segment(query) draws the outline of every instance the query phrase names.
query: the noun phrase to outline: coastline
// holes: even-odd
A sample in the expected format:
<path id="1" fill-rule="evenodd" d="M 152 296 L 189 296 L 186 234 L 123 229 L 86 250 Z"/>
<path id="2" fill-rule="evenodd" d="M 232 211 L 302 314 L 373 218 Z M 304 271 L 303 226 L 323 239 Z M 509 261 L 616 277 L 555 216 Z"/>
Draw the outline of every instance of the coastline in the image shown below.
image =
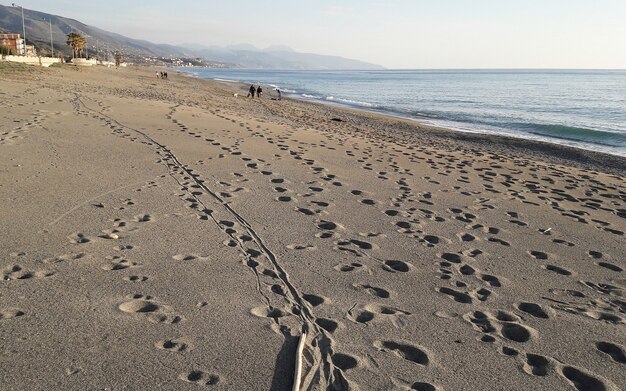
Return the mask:
<path id="1" fill-rule="evenodd" d="M 181 70 L 197 77 L 236 83 L 240 80 L 254 80 L 258 72 L 259 83 L 275 88 L 278 83 L 286 96 L 296 99 L 346 107 L 368 112 L 413 120 L 428 126 L 470 133 L 510 137 L 542 142 L 626 157 L 626 151 L 623 147 L 626 137 L 616 129 L 623 129 L 615 119 L 621 110 L 607 112 L 602 116 L 602 97 L 598 96 L 600 86 L 591 89 L 594 103 L 578 108 L 579 113 L 569 111 L 571 105 L 577 105 L 574 96 L 564 96 L 562 104 L 549 99 L 540 99 L 527 90 L 521 92 L 519 98 L 511 98 L 506 102 L 513 107 L 526 107 L 526 111 L 501 107 L 501 112 L 491 108 L 499 103 L 491 101 L 483 94 L 470 91 L 481 87 L 472 84 L 467 92 L 468 99 L 476 93 L 476 98 L 469 102 L 458 98 L 458 94 L 463 94 L 459 88 L 449 85 L 446 79 L 434 81 L 427 78 L 423 81 L 420 71 L 415 71 L 415 75 L 407 76 L 407 83 L 422 83 L 427 91 L 425 97 L 416 100 L 403 95 L 407 92 L 399 86 L 395 74 L 391 70 L 388 76 L 362 76 L 356 71 L 346 73 L 344 83 L 339 80 L 336 72 L 331 72 L 326 77 L 324 72 L 288 71 L 284 74 L 279 71 L 249 70 L 241 73 L 211 72 Z M 401 92 L 385 94 L 386 100 L 374 97 L 368 98 L 359 92 L 361 88 L 351 91 L 351 80 L 358 86 L 370 84 L 377 89 L 394 88 Z M 486 78 L 484 88 L 497 95 L 505 93 Z M 455 99 L 438 104 L 438 94 L 457 94 Z M 544 76 L 533 76 L 525 83 L 541 83 Z M 525 106 L 524 99 L 539 99 L 537 103 Z M 521 77 L 525 74 L 523 70 L 516 70 L 510 74 Z M 613 102 L 616 97 L 607 92 L 606 102 Z M 341 84 L 333 88 L 329 82 L 336 80 Z M 615 142 L 604 140 L 604 136 L 609 138 L 616 137 Z M 502 83 L 514 83 L 510 78 L 505 78 Z M 458 85 L 463 86 L 469 81 L 461 79 Z M 570 81 L 578 84 L 581 76 Z M 418 108 L 428 114 L 413 111 Z M 333 98 L 338 93 L 342 98 Z M 301 78 L 308 83 L 299 82 Z M 517 118 L 507 120 L 508 116 Z M 549 114 L 536 116 L 544 112 Z M 521 85 L 527 85 L 520 80 Z"/>
<path id="2" fill-rule="evenodd" d="M 439 140 L 441 146 L 456 142 L 458 148 L 470 148 L 484 152 L 492 151 L 502 153 L 512 154 L 522 158 L 532 157 L 546 162 L 572 166 L 602 172 L 607 172 L 618 175 L 626 175 L 626 157 L 603 152 L 594 151 L 545 141 L 533 140 L 504 135 L 482 134 L 462 131 L 429 125 L 414 119 L 390 114 L 375 112 L 364 109 L 349 107 L 338 104 L 319 102 L 284 95 L 283 99 L 293 103 L 316 111 L 322 116 L 333 118 L 342 116 L 349 119 L 353 125 L 368 127 L 381 132 L 387 132 L 410 142 L 411 136 L 417 140 L 421 137 Z M 220 87 L 230 92 L 239 93 L 241 98 L 246 98 L 243 93 L 247 93 L 248 84 L 231 81 L 224 81 L 205 79 L 190 76 L 180 72 L 184 76 Z"/>
<path id="3" fill-rule="evenodd" d="M 582 385 L 612 391 L 623 389 L 626 380 L 619 354 L 626 352 L 624 307 L 626 185 L 621 158 L 572 151 L 534 143 L 464 134 L 381 115 L 293 100 L 248 99 L 235 95 L 242 86 L 189 78 L 171 72 L 168 80 L 157 79 L 153 68 L 90 69 L 67 66 L 45 69 L 16 66 L 8 70 L 0 65 L 0 298 L 1 382 L 9 390 L 41 389 L 292 390 L 296 363 L 302 367 L 301 389 L 353 390 L 576 389 Z"/>

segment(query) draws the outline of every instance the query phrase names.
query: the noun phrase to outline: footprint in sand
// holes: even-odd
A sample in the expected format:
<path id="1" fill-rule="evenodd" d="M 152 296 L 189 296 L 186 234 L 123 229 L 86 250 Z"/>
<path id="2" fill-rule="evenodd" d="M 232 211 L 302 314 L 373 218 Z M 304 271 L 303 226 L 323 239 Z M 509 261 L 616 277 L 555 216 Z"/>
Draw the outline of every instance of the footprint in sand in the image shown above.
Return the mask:
<path id="1" fill-rule="evenodd" d="M 85 258 L 87 254 L 80 252 L 81 253 L 76 253 L 64 254 L 59 256 L 48 258 L 43 259 L 43 262 L 49 264 L 53 264 L 73 261 L 78 260 Z"/>
<path id="2" fill-rule="evenodd" d="M 410 264 L 402 261 L 396 260 L 387 260 L 383 262 L 383 269 L 389 272 L 396 272 L 405 273 L 411 271 L 414 267 Z"/>
<path id="3" fill-rule="evenodd" d="M 118 256 L 115 256 L 106 258 L 111 259 L 111 263 L 101 266 L 101 269 L 108 271 L 114 271 L 123 270 L 128 268 L 132 268 L 141 266 L 139 263 L 130 261 L 122 258 Z"/>
<path id="4" fill-rule="evenodd" d="M 549 265 L 542 266 L 547 270 L 564 276 L 570 276 L 574 274 L 574 273 L 567 269 L 554 265 L 549 264 Z"/>
<path id="5" fill-rule="evenodd" d="M 322 230 L 325 230 L 330 231 L 335 230 L 339 228 L 343 228 L 342 226 L 338 224 L 331 221 L 323 221 L 323 220 L 317 223 L 317 227 Z"/>
<path id="6" fill-rule="evenodd" d="M 374 244 L 368 242 L 355 239 L 349 239 L 351 240 L 339 241 L 337 243 L 338 246 L 355 246 L 359 248 L 361 250 L 371 250 L 378 249 L 378 245 Z"/>
<path id="7" fill-rule="evenodd" d="M 54 275 L 54 272 L 44 271 L 30 271 L 23 269 L 20 265 L 17 264 L 6 267 L 3 272 L 3 280 L 7 281 L 12 280 L 26 280 L 36 278 L 36 279 L 49 277 Z"/>
<path id="8" fill-rule="evenodd" d="M 624 348 L 616 344 L 609 342 L 600 341 L 596 343 L 596 348 L 601 352 L 609 356 L 612 361 L 622 364 L 626 364 L 626 356 Z"/>
<path id="9" fill-rule="evenodd" d="M 358 262 L 353 262 L 349 264 L 340 264 L 335 266 L 334 269 L 341 272 L 365 271 L 369 271 L 369 269 L 364 265 Z"/>
<path id="10" fill-rule="evenodd" d="M 100 238 L 111 240 L 116 240 L 120 239 L 120 236 L 118 234 L 119 231 L 117 230 L 108 230 L 97 236 Z"/>
<path id="11" fill-rule="evenodd" d="M 519 323 L 520 319 L 518 316 L 502 311 L 498 311 L 495 315 L 488 312 L 475 311 L 462 316 L 465 320 L 471 323 L 476 330 L 489 335 L 492 338 L 483 339 L 483 341 L 490 342 L 494 341 L 491 334 L 495 333 L 499 336 L 510 341 L 521 343 L 527 342 L 534 338 L 538 335 L 537 331 L 525 325 Z"/>
<path id="12" fill-rule="evenodd" d="M 271 318 L 276 319 L 284 317 L 291 314 L 285 310 L 272 307 L 259 306 L 254 308 L 250 311 L 252 315 L 262 318 Z"/>
<path id="13" fill-rule="evenodd" d="M 152 323 L 178 324 L 185 319 L 181 316 L 174 313 L 171 307 L 156 301 L 154 297 L 147 295 L 135 294 L 128 297 L 129 301 L 122 302 L 118 307 L 122 312 L 143 315 Z"/>
<path id="14" fill-rule="evenodd" d="M 598 262 L 597 265 L 604 268 L 608 269 L 615 272 L 622 272 L 623 270 L 622 268 L 616 265 L 606 262 Z"/>
<path id="15" fill-rule="evenodd" d="M 24 316 L 25 314 L 26 313 L 20 310 L 11 308 L 6 308 L 8 309 L 4 309 L 0 310 L 0 321 L 14 318 Z"/>
<path id="16" fill-rule="evenodd" d="M 445 242 L 449 242 L 449 240 L 445 239 L 443 239 L 435 235 L 428 235 L 428 234 L 419 238 L 419 241 L 426 244 L 426 246 L 430 247 L 434 247 L 434 246 L 439 244 L 443 241 Z"/>
<path id="17" fill-rule="evenodd" d="M 469 304 L 473 302 L 473 300 L 471 296 L 467 293 L 458 291 L 454 289 L 447 287 L 442 287 L 435 289 L 439 292 L 449 296 L 452 299 L 457 302 L 465 304 Z"/>
<path id="18" fill-rule="evenodd" d="M 147 222 L 154 221 L 153 217 L 151 215 L 147 214 L 142 214 L 144 215 L 138 215 L 134 216 L 134 221 L 136 222 L 143 223 Z"/>
<path id="19" fill-rule="evenodd" d="M 288 250 L 304 250 L 313 251 L 317 249 L 317 247 L 313 245 L 305 245 L 295 244 L 291 244 L 286 246 Z"/>
<path id="20" fill-rule="evenodd" d="M 68 237 L 71 243 L 76 244 L 85 244 L 91 242 L 91 239 L 90 239 L 85 235 L 81 233 L 76 233 L 69 236 Z"/>
<path id="21" fill-rule="evenodd" d="M 340 326 L 340 323 L 337 322 L 331 319 L 321 318 L 316 318 L 315 323 L 323 329 L 330 333 L 334 333 Z"/>
<path id="22" fill-rule="evenodd" d="M 313 307 L 316 307 L 321 305 L 325 303 L 329 304 L 329 300 L 326 298 L 318 295 L 312 294 L 303 294 L 302 296 L 304 300 L 305 300 L 310 303 Z"/>
<path id="23" fill-rule="evenodd" d="M 356 358 L 350 355 L 342 353 L 334 353 L 331 358 L 334 365 L 343 371 L 347 371 L 351 369 L 356 368 L 359 364 L 359 360 Z"/>
<path id="24" fill-rule="evenodd" d="M 133 275 L 123 278 L 126 280 L 132 282 L 144 282 L 148 280 L 149 278 L 145 276 Z"/>
<path id="25" fill-rule="evenodd" d="M 416 382 L 411 385 L 411 386 L 410 390 L 423 391 L 440 391 L 440 389 L 436 386 L 430 383 L 424 382 Z"/>
<path id="26" fill-rule="evenodd" d="M 418 346 L 408 342 L 386 341 L 376 341 L 373 346 L 381 351 L 393 353 L 399 357 L 411 362 L 424 366 L 428 365 L 430 361 L 429 356 L 424 348 Z"/>
<path id="27" fill-rule="evenodd" d="M 296 208 L 296 212 L 297 211 L 305 215 L 310 216 L 321 213 L 322 212 L 318 210 L 316 211 L 305 208 Z"/>
<path id="28" fill-rule="evenodd" d="M 555 366 L 553 361 L 546 357 L 537 354 L 527 353 L 525 358 L 523 364 L 522 368 L 524 372 L 530 375 L 539 376 L 546 376 L 552 371 L 553 371 Z"/>
<path id="29" fill-rule="evenodd" d="M 444 253 L 439 257 L 441 258 L 448 262 L 457 264 L 461 263 L 462 257 L 461 255 L 453 253 Z"/>
<path id="30" fill-rule="evenodd" d="M 564 378 L 578 391 L 588 391 L 592 390 L 605 391 L 617 391 L 619 388 L 607 380 L 598 377 L 582 369 L 566 365 L 560 366 L 559 367 L 558 373 Z"/>
<path id="31" fill-rule="evenodd" d="M 180 353 L 194 349 L 192 347 L 192 346 L 183 339 L 169 339 L 165 340 L 159 341 L 155 343 L 155 347 L 160 350 L 164 350 L 170 352 L 180 352 Z"/>
<path id="32" fill-rule="evenodd" d="M 553 239 L 552 241 L 557 244 L 560 244 L 569 247 L 574 247 L 575 245 L 575 244 L 565 240 L 561 239 Z"/>
<path id="33" fill-rule="evenodd" d="M 534 303 L 525 302 L 521 302 L 514 305 L 517 309 L 534 317 L 544 319 L 550 319 L 549 313 L 550 311 L 538 304 Z"/>
<path id="34" fill-rule="evenodd" d="M 171 257 L 177 261 L 204 261 L 208 260 L 209 257 L 196 254 L 177 254 Z"/>
<path id="35" fill-rule="evenodd" d="M 386 299 L 391 297 L 391 292 L 383 288 L 378 287 L 367 284 L 353 284 L 354 285 L 352 286 L 358 290 L 363 290 L 371 295 L 379 298 Z"/>
<path id="36" fill-rule="evenodd" d="M 539 260 L 547 260 L 549 256 L 548 255 L 548 254 L 541 251 L 533 250 L 527 252 L 532 257 Z"/>
<path id="37" fill-rule="evenodd" d="M 603 390 L 604 391 L 617 391 L 619 388 L 610 381 L 595 375 L 582 368 L 577 368 L 563 363 L 551 357 L 530 353 L 521 353 L 510 347 L 502 346 L 502 353 L 508 356 L 521 356 L 522 362 L 522 370 L 529 375 L 543 377 L 555 373 L 560 376 L 579 391 Z"/>
<path id="38" fill-rule="evenodd" d="M 135 247 L 131 245 L 121 245 L 119 246 L 115 246 L 113 249 L 117 251 L 126 251 L 134 249 Z"/>
<path id="39" fill-rule="evenodd" d="M 217 385 L 223 381 L 219 375 L 213 374 L 199 370 L 191 370 L 193 371 L 181 373 L 179 376 L 180 379 L 186 382 L 191 383 L 202 386 L 210 386 Z"/>
<path id="40" fill-rule="evenodd" d="M 602 253 L 597 251 L 590 250 L 589 249 L 588 254 L 591 258 L 598 259 L 602 258 L 603 256 L 603 254 Z"/>
<path id="41" fill-rule="evenodd" d="M 366 324 L 375 320 L 389 320 L 397 327 L 401 327 L 405 325 L 404 317 L 411 315 L 410 312 L 394 307 L 377 304 L 368 304 L 356 305 L 348 311 L 348 319 L 358 323 Z"/>

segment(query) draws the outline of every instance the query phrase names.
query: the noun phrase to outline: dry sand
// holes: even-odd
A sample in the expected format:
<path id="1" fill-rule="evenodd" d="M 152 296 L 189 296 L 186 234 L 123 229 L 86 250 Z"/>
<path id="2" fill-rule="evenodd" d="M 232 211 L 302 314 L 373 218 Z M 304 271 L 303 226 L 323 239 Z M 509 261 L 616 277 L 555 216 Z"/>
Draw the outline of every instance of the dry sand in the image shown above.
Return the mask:
<path id="1" fill-rule="evenodd" d="M 252 100 L 232 95 L 236 87 L 169 74 L 169 81 L 157 80 L 151 70 L 0 67 L 0 375 L 2 390 L 291 390 L 297 343 L 303 327 L 309 331 L 303 355 L 302 390 L 612 390 L 626 389 L 625 350 L 626 185 L 624 159 L 505 138 L 465 135 L 385 117 L 293 101 Z"/>

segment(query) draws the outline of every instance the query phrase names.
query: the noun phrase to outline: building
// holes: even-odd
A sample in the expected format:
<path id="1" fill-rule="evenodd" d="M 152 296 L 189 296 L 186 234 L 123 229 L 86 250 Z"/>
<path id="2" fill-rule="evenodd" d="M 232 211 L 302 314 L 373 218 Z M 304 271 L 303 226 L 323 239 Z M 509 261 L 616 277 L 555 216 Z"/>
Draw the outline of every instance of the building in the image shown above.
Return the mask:
<path id="1" fill-rule="evenodd" d="M 4 47 L 9 50 L 9 54 L 18 55 L 26 55 L 26 49 L 24 39 L 21 38 L 20 34 L 0 34 L 0 47 Z"/>
<path id="2" fill-rule="evenodd" d="M 25 45 L 25 51 L 24 55 L 27 56 L 31 57 L 35 57 L 37 56 L 37 52 L 35 46 L 33 45 Z"/>

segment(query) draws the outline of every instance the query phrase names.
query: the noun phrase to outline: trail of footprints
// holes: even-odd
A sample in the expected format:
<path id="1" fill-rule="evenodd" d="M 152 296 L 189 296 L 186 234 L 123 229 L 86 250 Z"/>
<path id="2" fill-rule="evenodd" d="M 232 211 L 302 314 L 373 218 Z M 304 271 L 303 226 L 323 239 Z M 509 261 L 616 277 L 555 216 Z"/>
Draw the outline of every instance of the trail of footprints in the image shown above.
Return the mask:
<path id="1" fill-rule="evenodd" d="M 439 288 L 439 292 L 451 296 L 456 302 L 467 303 L 485 301 L 492 295 L 492 291 L 503 286 L 502 278 L 481 272 L 477 267 L 471 265 L 467 260 L 482 255 L 482 251 L 476 249 L 457 254 L 444 253 L 439 266 L 442 280 L 451 280 L 456 275 L 462 278 L 472 277 L 477 282 L 484 286 L 467 292 L 468 283 L 457 279 L 453 280 L 455 288 L 445 287 Z M 520 343 L 528 341 L 537 335 L 537 331 L 520 323 L 520 317 L 500 311 L 495 315 L 478 312 L 471 318 L 475 327 L 490 331 L 481 338 L 486 342 L 493 342 L 496 337 L 489 335 L 494 333 L 500 338 Z M 395 322 L 403 316 L 410 315 L 405 311 L 391 307 L 362 304 L 350 309 L 348 319 L 366 324 L 378 317 L 386 317 Z M 453 211 L 456 220 L 466 223 L 468 229 L 479 230 L 488 236 L 487 241 L 507 247 L 512 245 L 497 236 L 501 229 L 493 227 L 486 227 L 474 223 L 475 215 L 458 209 Z M 604 384 L 604 380 L 598 380 L 583 370 L 568 366 L 562 366 L 559 373 L 577 389 L 587 389 L 590 385 L 594 387 Z M 362 256 L 364 251 L 370 250 L 374 247 L 362 240 L 336 240 L 337 249 L 350 252 L 357 257 Z M 339 238 L 338 231 L 345 231 L 344 227 L 331 221 L 317 220 L 318 227 L 321 231 L 316 236 L 320 238 Z M 520 303 L 516 309 L 536 318 L 547 319 L 551 310 L 534 303 Z M 342 272 L 372 272 L 366 264 L 356 261 L 335 266 L 335 270 Z M 376 297 L 387 298 L 389 294 L 386 289 L 356 284 L 355 289 L 362 289 Z M 410 270 L 409 264 L 399 261 L 387 261 L 386 270 L 406 272 Z M 412 222 L 398 222 L 399 231 L 413 235 L 412 227 L 419 227 L 420 220 L 416 219 Z M 396 201 L 396 207 L 400 207 L 403 200 L 413 196 L 402 179 L 398 183 L 403 191 Z M 520 215 L 516 212 L 509 212 L 509 223 L 525 229 L 529 224 L 519 219 Z M 574 273 L 562 267 L 550 264 L 543 266 L 546 270 L 571 277 Z M 315 216 L 321 213 L 322 209 L 298 207 L 296 210 L 307 216 Z M 473 233 L 462 232 L 457 236 L 461 242 L 473 242 L 478 239 Z M 424 235 L 420 237 L 429 246 L 440 244 L 442 239 L 434 236 Z M 622 357 L 612 343 L 599 343 L 604 348 L 611 353 L 611 357 Z M 419 211 L 433 221 L 442 222 L 446 220 L 425 209 Z M 620 267 L 611 263 L 599 261 L 599 266 L 618 272 L 622 271 Z M 336 186 L 344 185 L 331 174 L 320 178 Z M 540 251 L 530 250 L 528 254 L 537 259 L 544 261 L 548 256 Z M 324 186 L 313 186 L 309 188 L 311 195 L 323 193 Z M 290 245 L 289 249 L 296 250 L 315 248 L 309 245 Z M 387 210 L 385 214 L 393 218 L 405 212 Z M 571 246 L 575 245 L 562 239 L 553 239 L 554 243 Z M 365 198 L 360 203 L 367 205 L 376 205 L 377 201 Z M 481 208 L 492 208 L 488 203 L 489 199 L 481 199 Z M 415 389 L 427 389 L 430 385 L 418 382 Z M 287 188 L 280 186 L 275 189 L 278 193 L 291 192 Z M 364 194 L 361 190 L 352 190 L 352 194 L 358 197 Z M 533 204 L 517 193 L 518 198 L 525 203 Z M 276 200 L 286 202 L 291 201 L 291 196 Z M 486 186 L 487 191 L 497 193 L 492 186 Z M 302 160 L 301 153 L 295 153 L 296 160 Z M 427 193 L 423 203 L 428 204 L 430 197 Z M 284 184 L 283 178 L 273 183 Z M 324 169 L 314 170 L 314 173 L 321 173 Z M 605 316 L 600 319 L 611 320 L 611 317 Z M 405 217 L 418 210 L 414 208 Z M 507 182 L 514 182 L 509 175 Z M 313 165 L 314 161 L 308 160 L 309 165 Z M 329 203 L 321 203 L 325 208 Z M 333 322 L 331 329 L 337 328 Z"/>
<path id="2" fill-rule="evenodd" d="M 513 313 L 505 311 L 489 312 L 475 311 L 462 316 L 466 321 L 471 324 L 475 330 L 481 334 L 480 340 L 487 343 L 492 343 L 497 346 L 501 354 L 515 358 L 519 361 L 524 372 L 532 376 L 544 377 L 555 374 L 561 377 L 574 388 L 580 391 L 597 390 L 618 390 L 618 387 L 609 380 L 600 377 L 587 371 L 587 370 L 566 364 L 554 358 L 524 351 L 516 347 L 512 347 L 507 343 L 523 344 L 538 337 L 538 332 L 532 328 L 523 324 L 521 317 Z M 609 342 L 598 342 L 595 347 L 601 352 L 612 358 L 615 362 L 624 362 L 624 348 Z M 546 309 L 534 303 L 517 303 L 516 309 L 531 316 L 541 319 L 547 319 L 551 317 Z"/>
<path id="3" fill-rule="evenodd" d="M 387 306 L 369 304 L 350 310 L 359 313 L 354 315 L 356 321 L 366 323 L 377 317 L 391 318 L 392 323 L 401 323 L 396 317 L 410 314 L 406 311 Z M 253 238 L 237 235 L 240 228 L 237 223 L 226 221 L 221 221 L 217 223 L 225 227 L 225 231 L 231 238 L 223 243 L 230 247 L 240 247 Z M 295 309 L 283 309 L 272 306 L 262 306 L 251 309 L 251 313 L 255 316 L 277 320 L 290 315 Z M 249 248 L 245 251 L 250 256 L 247 261 L 248 266 L 255 271 L 259 279 L 269 277 L 273 279 L 277 278 L 276 272 L 270 268 L 260 269 L 261 265 L 256 257 L 260 255 L 257 251 Z M 347 241 L 337 240 L 336 244 L 338 249 L 353 247 L 355 252 L 371 250 L 375 247 L 364 240 L 352 239 Z M 334 353 L 333 362 L 340 370 L 345 371 L 357 365 L 357 359 L 342 353 Z M 332 222 L 322 220 L 317 223 L 322 232 L 318 237 L 322 238 L 339 237 L 334 232 L 342 227 Z M 392 272 L 406 272 L 410 270 L 411 266 L 405 262 L 393 260 L 381 261 L 381 267 Z M 390 342 L 385 342 L 384 347 L 404 354 L 410 360 L 415 360 L 416 354 L 409 345 L 395 345 Z M 311 201 L 310 205 L 315 205 L 315 209 L 303 208 L 295 208 L 298 212 L 311 216 L 319 215 L 321 208 L 327 208 L 331 204 L 323 201 Z M 341 324 L 331 319 L 317 318 L 315 323 L 328 332 L 333 333 Z M 356 289 L 363 289 L 375 297 L 382 298 L 390 298 L 390 293 L 383 288 L 364 285 Z M 277 193 L 291 193 L 289 189 L 283 186 L 286 182 L 282 177 L 269 179 Z M 303 298 L 315 307 L 324 303 L 325 299 L 315 295 L 303 295 Z M 288 249 L 296 251 L 307 250 L 314 250 L 315 246 L 304 244 L 287 245 Z M 340 187 L 342 183 L 335 180 L 335 175 L 327 174 L 320 178 L 334 186 Z M 309 186 L 310 193 L 303 195 L 308 198 L 324 191 L 323 186 Z M 279 295 L 285 295 L 285 289 L 279 284 L 265 284 L 271 286 L 272 293 Z M 254 171 L 260 170 L 258 163 L 251 163 L 244 157 L 246 169 Z M 295 200 L 289 195 L 278 195 L 275 200 L 287 203 Z M 362 203 L 366 205 L 374 205 L 376 201 L 364 199 Z M 261 170 L 260 175 L 271 176 L 272 172 L 268 170 Z M 192 203 L 191 207 L 199 207 L 194 199 L 186 199 Z M 313 172 L 322 174 L 323 169 L 313 168 Z M 428 364 L 428 359 L 420 359 L 419 362 L 424 365 Z M 351 268 L 361 265 L 355 262 Z M 313 165 L 314 161 L 308 161 L 308 165 Z M 189 182 L 184 182 L 182 186 L 188 186 Z M 226 186 L 230 183 L 221 183 Z"/>
<path id="4" fill-rule="evenodd" d="M 335 251 L 348 254 L 355 259 L 333 266 L 336 273 L 372 273 L 375 267 L 390 273 L 408 273 L 415 267 L 409 262 L 376 258 L 377 245 L 367 241 L 367 237 L 379 237 L 379 233 L 356 233 L 338 223 L 328 219 L 328 212 L 335 204 L 319 198 L 331 190 L 349 191 L 361 205 L 381 209 L 382 216 L 390 219 L 398 232 L 420 242 L 427 247 L 450 247 L 453 238 L 461 244 L 476 244 L 482 240 L 510 248 L 511 243 L 499 238 L 500 228 L 484 226 L 477 222 L 478 213 L 462 208 L 452 208 L 448 216 L 439 216 L 427 208 L 436 202 L 432 191 L 415 193 L 408 182 L 413 172 L 402 168 L 393 156 L 372 160 L 374 149 L 370 147 L 363 150 L 353 144 L 345 153 L 353 158 L 362 153 L 356 161 L 379 181 L 391 183 L 393 175 L 399 192 L 395 199 L 378 201 L 359 189 L 350 190 L 347 182 L 305 157 L 304 148 L 293 150 L 287 143 L 294 134 L 289 133 L 274 138 L 255 131 L 248 125 L 247 130 L 256 137 L 262 137 L 292 158 L 309 167 L 316 180 L 308 183 L 308 192 L 299 194 L 289 189 L 289 181 L 269 170 L 267 162 L 255 161 L 238 151 L 241 140 L 229 147 L 207 137 L 206 143 L 244 161 L 244 170 L 267 177 L 277 194 L 275 201 L 288 205 L 303 216 L 308 217 L 317 228 L 316 239 L 331 239 Z M 556 211 L 578 223 L 595 225 L 601 231 L 618 236 L 624 235 L 609 222 L 587 219 L 588 213 L 568 206 L 575 203 L 592 210 L 602 209 L 621 218 L 626 218 L 622 202 L 625 196 L 623 190 L 596 182 L 586 192 L 586 197 L 572 197 L 566 190 L 579 189 L 581 179 L 552 168 L 549 177 L 536 176 L 535 181 L 520 182 L 513 174 L 499 174 L 487 167 L 472 167 L 482 180 L 483 192 L 496 195 L 507 195 L 526 205 L 548 204 Z M 288 291 L 274 266 L 266 261 L 255 240 L 239 222 L 219 217 L 204 199 L 206 191 L 198 183 L 200 176 L 187 166 L 180 167 L 173 157 L 157 151 L 173 177 L 177 177 L 181 186 L 180 199 L 203 220 L 212 221 L 228 236 L 223 245 L 239 250 L 243 262 L 256 277 L 264 290 L 259 292 L 268 304 L 250 310 L 253 315 L 280 323 L 282 318 L 300 315 L 301 309 L 290 305 L 286 297 Z M 556 373 L 578 390 L 611 389 L 615 385 L 582 369 L 564 364 L 553 358 L 525 352 L 507 345 L 525 343 L 537 337 L 539 332 L 524 323 L 522 317 L 508 311 L 475 310 L 462 316 L 481 336 L 480 341 L 498 344 L 502 353 L 520 360 L 524 371 L 533 376 L 547 376 Z M 456 252 L 442 252 L 434 273 L 450 285 L 437 288 L 438 292 L 461 304 L 486 302 L 506 283 L 506 279 L 480 271 L 477 260 L 484 252 L 478 248 Z M 582 285 L 602 295 L 604 308 L 589 308 L 582 292 L 551 290 L 557 301 L 550 307 L 528 302 L 517 303 L 514 310 L 537 319 L 550 319 L 556 310 L 582 314 L 603 321 L 623 323 L 622 318 L 614 313 L 624 304 L 619 302 L 624 289 L 612 284 L 586 281 Z M 352 286 L 377 301 L 368 303 L 358 303 L 346 312 L 346 320 L 365 325 L 375 322 L 389 322 L 401 329 L 412 314 L 400 308 L 379 303 L 396 294 L 385 287 L 356 283 Z M 167 304 L 149 295 L 137 293 L 128 296 L 118 305 L 120 311 L 150 322 L 174 325 L 187 320 Z M 473 164 L 440 154 L 434 156 L 427 148 L 405 147 L 392 150 L 395 155 L 403 154 L 413 163 L 427 164 L 437 175 L 446 176 L 461 169 L 460 183 L 471 183 L 468 173 Z M 115 220 L 110 228 L 94 234 L 74 233 L 68 239 L 76 246 L 90 246 L 96 241 L 117 241 L 141 225 L 155 220 L 151 215 L 138 213 L 131 221 Z M 411 342 L 381 339 L 373 344 L 373 348 L 422 366 L 428 366 L 433 356 L 427 349 Z M 103 270 L 115 272 L 125 270 L 125 281 L 136 283 L 145 281 L 150 277 L 129 273 L 142 264 L 115 253 L 102 266 Z M 194 369 L 179 375 L 182 381 L 210 387 L 224 381 L 221 377 L 208 371 Z M 93 116 L 109 125 L 114 133 L 133 142 L 150 143 L 130 134 L 122 127 L 105 116 L 83 109 L 79 101 L 73 101 L 79 114 Z M 22 280 L 54 276 L 53 272 L 24 270 L 17 264 L 4 268 L 3 280 Z M 246 176 L 235 172 L 232 179 L 218 183 L 224 189 L 215 193 L 224 200 L 248 191 L 238 183 L 247 181 Z M 439 224 L 450 220 L 465 224 L 464 228 L 452 237 L 445 238 L 423 231 L 429 224 Z M 190 341 L 178 338 L 155 341 L 155 348 L 171 352 L 183 353 L 194 348 Z M 596 349 L 615 363 L 624 363 L 624 348 L 612 342 L 598 341 Z M 341 352 L 334 352 L 331 359 L 340 372 L 346 372 L 358 366 L 361 359 Z M 534 229 L 547 237 L 552 234 L 548 229 L 534 227 L 523 220 L 520 212 L 507 212 L 508 222 L 516 229 Z M 598 251 L 589 251 L 589 256 L 600 267 L 619 274 L 623 269 Z M 476 200 L 475 210 L 493 209 L 489 197 L 479 198 L 480 192 L 464 192 L 461 185 L 455 189 Z M 340 321 L 315 317 L 315 323 L 330 335 L 342 327 Z M 195 138 L 203 138 L 175 118 L 178 107 L 174 107 L 167 116 L 178 129 Z M 301 295 L 312 308 L 329 304 L 329 299 L 312 293 Z M 172 257 L 177 262 L 202 261 L 208 258 L 197 254 L 176 254 Z M 552 263 L 541 265 L 547 271 L 574 277 L 574 272 Z M 318 246 L 313 242 L 287 245 L 289 251 L 315 251 Z M 25 316 L 22 310 L 4 309 L 0 313 L 0 321 Z M 528 250 L 530 257 L 538 261 L 550 261 L 550 254 L 537 250 Z M 433 390 L 439 388 L 427 382 L 414 382 L 410 389 Z M 565 190 L 542 186 L 555 183 L 551 176 L 569 183 Z M 437 178 L 425 177 L 421 180 L 435 188 L 441 185 Z M 118 208 L 122 210 L 136 206 L 132 199 L 124 199 Z M 132 251 L 132 246 L 116 246 L 116 252 Z M 562 239 L 554 239 L 553 243 L 569 246 L 575 245 Z M 328 136 L 344 146 L 340 135 Z M 102 102 L 97 102 L 101 113 L 108 109 Z M 154 182 L 137 191 L 159 185 Z M 101 202 L 92 207 L 106 207 Z M 386 164 L 388 169 L 374 168 Z M 298 198 L 307 201 L 300 206 Z M 499 168 L 494 161 L 490 167 Z M 621 195 L 616 197 L 609 190 Z"/>

